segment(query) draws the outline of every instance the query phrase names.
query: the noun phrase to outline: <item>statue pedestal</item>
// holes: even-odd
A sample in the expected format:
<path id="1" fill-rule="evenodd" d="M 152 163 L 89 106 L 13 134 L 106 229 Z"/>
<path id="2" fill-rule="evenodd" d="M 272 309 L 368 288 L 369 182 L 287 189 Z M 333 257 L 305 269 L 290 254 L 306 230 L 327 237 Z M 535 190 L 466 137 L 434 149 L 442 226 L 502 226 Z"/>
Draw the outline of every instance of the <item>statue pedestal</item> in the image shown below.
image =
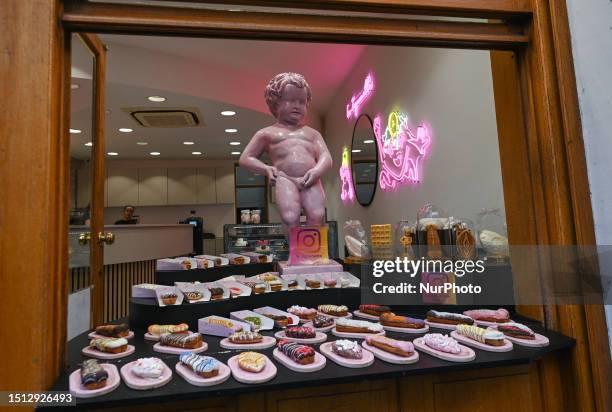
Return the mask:
<path id="1" fill-rule="evenodd" d="M 343 266 L 340 264 L 332 260 L 330 260 L 328 264 L 316 265 L 294 265 L 290 266 L 287 261 L 278 262 L 279 266 L 279 271 L 281 275 L 296 274 L 311 274 L 330 273 L 343 272 Z"/>

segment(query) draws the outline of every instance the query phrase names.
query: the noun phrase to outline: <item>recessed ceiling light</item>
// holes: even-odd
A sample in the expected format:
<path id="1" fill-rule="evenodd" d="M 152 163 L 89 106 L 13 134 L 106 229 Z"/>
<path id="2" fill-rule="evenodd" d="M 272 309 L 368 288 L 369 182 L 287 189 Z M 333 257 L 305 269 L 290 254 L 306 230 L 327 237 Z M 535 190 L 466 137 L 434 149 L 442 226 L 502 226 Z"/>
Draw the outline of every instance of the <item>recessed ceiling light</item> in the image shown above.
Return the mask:
<path id="1" fill-rule="evenodd" d="M 118 156 L 118 153 L 116 152 L 108 152 L 107 155 L 112 156 Z"/>
<path id="2" fill-rule="evenodd" d="M 237 146 L 241 144 L 241 142 L 237 141 L 233 141 L 229 143 L 229 144 L 233 146 Z"/>
<path id="3" fill-rule="evenodd" d="M 158 152 L 150 152 L 150 155 L 154 156 L 158 156 L 162 153 Z"/>
<path id="4" fill-rule="evenodd" d="M 129 128 L 119 128 L 119 131 L 125 133 L 129 133 L 133 132 L 133 129 Z"/>
<path id="5" fill-rule="evenodd" d="M 238 151 L 235 151 L 230 153 L 233 155 L 239 155 L 242 153 Z"/>
<path id="6" fill-rule="evenodd" d="M 352 153 L 360 153 L 361 151 L 361 149 L 352 149 Z"/>
<path id="7" fill-rule="evenodd" d="M 79 129 L 74 129 L 70 128 L 69 131 L 72 134 L 80 134 L 82 131 Z"/>
<path id="8" fill-rule="evenodd" d="M 203 152 L 195 151 L 191 153 L 193 154 L 191 155 L 201 155 L 202 153 Z"/>
<path id="9" fill-rule="evenodd" d="M 148 142 L 137 142 L 136 144 L 141 146 L 145 146 L 148 145 Z"/>
<path id="10" fill-rule="evenodd" d="M 183 144 L 186 145 L 194 145 L 194 142 L 188 141 L 184 141 Z"/>
<path id="11" fill-rule="evenodd" d="M 166 101 L 166 98 L 162 96 L 149 96 L 148 99 L 149 101 L 154 102 L 162 102 Z"/>
<path id="12" fill-rule="evenodd" d="M 374 140 L 370 139 L 366 140 L 364 140 L 363 143 L 366 144 L 370 144 L 374 143 Z"/>
<path id="13" fill-rule="evenodd" d="M 71 89 L 74 90 L 79 89 L 80 85 L 75 83 L 72 83 L 71 85 Z"/>
<path id="14" fill-rule="evenodd" d="M 92 142 L 88 142 L 84 144 L 85 146 L 89 147 L 93 146 L 93 143 Z"/>
<path id="15" fill-rule="evenodd" d="M 238 130 L 233 128 L 232 128 L 225 129 L 225 132 L 230 133 L 237 133 L 238 131 Z"/>
<path id="16" fill-rule="evenodd" d="M 226 110 L 221 112 L 221 115 L 226 116 L 233 116 L 237 113 L 234 111 L 230 110 Z"/>

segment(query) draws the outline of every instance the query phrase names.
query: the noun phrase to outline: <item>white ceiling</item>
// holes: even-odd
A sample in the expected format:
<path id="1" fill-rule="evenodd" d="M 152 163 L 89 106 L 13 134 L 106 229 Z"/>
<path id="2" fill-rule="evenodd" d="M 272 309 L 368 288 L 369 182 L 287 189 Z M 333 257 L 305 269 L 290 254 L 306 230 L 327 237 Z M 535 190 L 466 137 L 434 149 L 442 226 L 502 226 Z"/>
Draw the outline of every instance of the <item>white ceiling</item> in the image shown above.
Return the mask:
<path id="1" fill-rule="evenodd" d="M 358 60 L 365 46 L 355 45 L 166 37 L 102 35 L 101 39 L 108 47 L 107 81 L 106 150 L 119 153 L 118 159 L 135 159 L 154 158 L 148 154 L 152 151 L 160 152 L 162 159 L 194 159 L 193 151 L 203 152 L 203 158 L 217 159 L 232 158 L 230 152 L 244 147 L 256 130 L 275 122 L 268 110 L 263 97 L 264 88 L 271 77 L 280 72 L 291 71 L 302 73 L 307 79 L 312 89 L 313 97 L 309 115 L 311 123 L 318 125 L 340 86 Z M 74 158 L 87 159 L 91 150 L 83 144 L 91 140 L 91 58 L 74 37 L 72 82 L 81 86 L 72 92 L 71 127 L 83 130 L 81 134 L 71 134 L 71 151 Z M 205 125 L 201 127 L 173 129 L 141 127 L 123 111 L 124 107 L 196 107 L 202 115 Z M 168 99 L 163 103 L 151 103 L 146 97 L 160 94 Z M 231 117 L 220 116 L 221 110 L 234 110 L 238 115 Z M 134 128 L 134 133 L 118 133 L 120 127 Z M 224 133 L 224 128 L 236 128 L 239 132 L 235 134 Z M 229 141 L 240 141 L 241 146 L 230 146 Z M 139 140 L 148 142 L 147 146 L 136 145 Z M 194 141 L 192 146 L 183 145 L 182 141 Z"/>

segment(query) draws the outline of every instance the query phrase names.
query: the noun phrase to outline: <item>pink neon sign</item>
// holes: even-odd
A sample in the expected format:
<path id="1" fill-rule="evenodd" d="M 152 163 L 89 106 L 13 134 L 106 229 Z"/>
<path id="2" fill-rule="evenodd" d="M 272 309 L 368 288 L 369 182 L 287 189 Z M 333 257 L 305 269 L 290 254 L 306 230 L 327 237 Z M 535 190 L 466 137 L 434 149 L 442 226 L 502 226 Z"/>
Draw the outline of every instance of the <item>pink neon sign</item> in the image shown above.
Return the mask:
<path id="1" fill-rule="evenodd" d="M 346 115 L 348 121 L 353 117 L 357 118 L 358 117 L 362 107 L 369 98 L 374 93 L 375 87 L 374 77 L 372 73 L 368 73 L 364 81 L 363 89 L 358 93 L 352 95 L 350 102 L 346 106 Z"/>
<path id="2" fill-rule="evenodd" d="M 385 131 L 381 134 L 382 126 L 381 115 L 376 116 L 373 122 L 373 126 L 378 148 L 381 167 L 379 178 L 379 184 L 382 190 L 391 190 L 404 184 L 417 184 L 420 180 L 420 165 L 428 153 L 431 141 L 430 133 L 427 127 L 423 125 L 419 126 L 415 135 L 409 127 L 407 115 L 397 110 L 389 114 Z"/>
<path id="3" fill-rule="evenodd" d="M 344 203 L 350 202 L 354 202 L 355 198 L 354 186 L 352 179 L 352 172 L 350 162 L 350 158 L 349 149 L 344 146 L 342 156 L 342 163 L 339 172 L 340 172 L 341 186 L 341 198 Z"/>

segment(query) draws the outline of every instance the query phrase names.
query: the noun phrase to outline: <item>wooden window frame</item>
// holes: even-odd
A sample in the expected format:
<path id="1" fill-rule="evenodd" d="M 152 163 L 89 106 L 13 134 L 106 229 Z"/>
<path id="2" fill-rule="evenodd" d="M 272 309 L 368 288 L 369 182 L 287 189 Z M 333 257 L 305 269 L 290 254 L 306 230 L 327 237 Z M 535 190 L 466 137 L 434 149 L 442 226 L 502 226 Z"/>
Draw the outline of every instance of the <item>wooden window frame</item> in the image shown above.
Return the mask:
<path id="1" fill-rule="evenodd" d="M 65 351 L 67 249 L 69 144 L 68 127 L 69 87 L 65 62 L 69 54 L 69 32 L 86 32 L 314 41 L 483 49 L 494 50 L 491 55 L 509 236 L 511 244 L 596 244 L 565 1 L 557 0 L 313 0 L 298 14 L 194 10 L 54 0 L 9 1 L 0 6 L 12 12 L 11 19 L 29 23 L 23 26 L 13 24 L 2 14 L 0 44 L 14 64 L 1 66 L 3 78 L 40 93 L 17 92 L 17 103 L 3 111 L 2 128 L 10 121 L 11 138 L 1 143 L 0 150 L 12 155 L 0 165 L 0 187 L 5 203 L 0 210 L 4 230 L 0 234 L 0 266 L 21 282 L 8 282 L 5 305 L 18 306 L 26 286 L 34 303 L 24 308 L 18 320 L 1 314 L 6 330 L 22 330 L 23 324 L 44 324 L 42 330 L 26 331 L 22 339 L 32 341 L 32 361 L 16 356 L 6 369 L 12 380 L 2 387 L 47 389 L 60 372 Z M 578 339 L 571 356 L 562 359 L 546 358 L 539 363 L 544 409 L 561 410 L 567 405 L 578 405 L 584 410 L 611 410 L 610 359 L 605 318 L 602 305 L 519 307 L 520 312 L 544 321 L 547 326 Z M 288 0 L 199 1 L 209 3 L 287 8 L 296 6 Z M 313 14 L 317 10 L 338 10 L 397 15 L 389 18 Z M 486 22 L 428 20 L 405 15 L 447 16 L 491 19 Z M 27 222 L 19 221 L 17 211 L 33 202 Z M 34 247 L 26 263 L 14 256 Z M 518 291 L 531 285 L 517 276 Z M 38 168 L 29 174 L 21 164 L 36 164 Z M 25 116 L 20 109 L 39 105 Z M 18 353 L 3 346 L 2 354 Z M 17 192 L 24 188 L 36 191 L 32 194 Z M 566 378 L 573 381 L 561 383 L 561 370 Z M 32 237 L 28 243 L 19 236 Z"/>

